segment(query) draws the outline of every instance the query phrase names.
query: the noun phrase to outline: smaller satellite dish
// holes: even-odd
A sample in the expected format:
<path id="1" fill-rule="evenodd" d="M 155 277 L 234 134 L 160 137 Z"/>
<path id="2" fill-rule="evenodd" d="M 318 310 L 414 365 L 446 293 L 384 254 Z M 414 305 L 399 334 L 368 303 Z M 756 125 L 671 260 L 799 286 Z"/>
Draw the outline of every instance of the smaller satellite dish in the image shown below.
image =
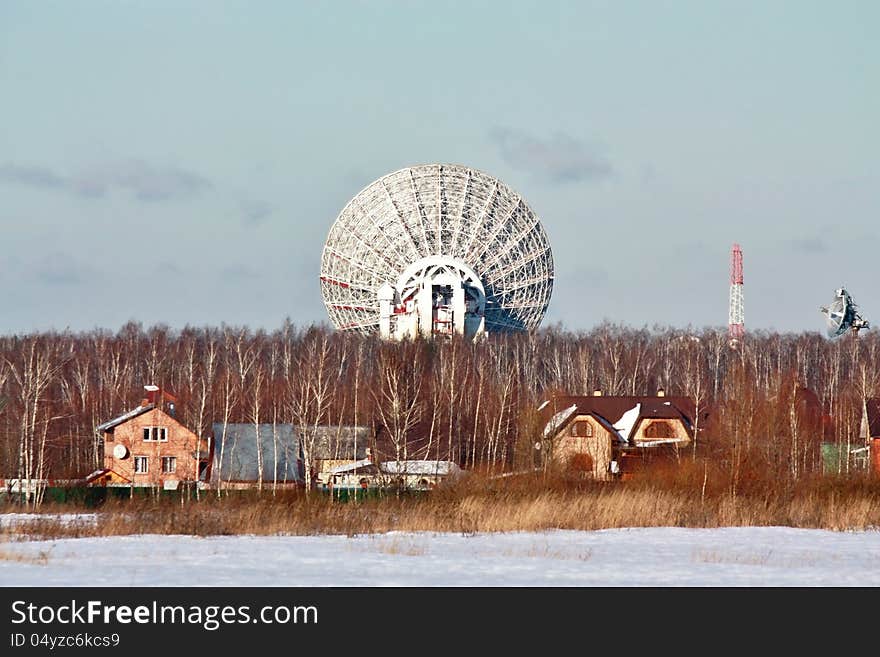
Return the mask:
<path id="1" fill-rule="evenodd" d="M 121 444 L 116 444 L 113 450 L 113 456 L 118 459 L 125 459 L 128 455 L 128 451 L 127 447 Z"/>
<path id="2" fill-rule="evenodd" d="M 826 333 L 829 338 L 834 338 L 844 334 L 848 330 L 852 330 L 853 334 L 857 335 L 859 330 L 869 328 L 869 323 L 858 313 L 858 306 L 845 288 L 841 287 L 836 290 L 834 299 L 828 307 L 820 307 L 820 311 L 826 316 Z"/>

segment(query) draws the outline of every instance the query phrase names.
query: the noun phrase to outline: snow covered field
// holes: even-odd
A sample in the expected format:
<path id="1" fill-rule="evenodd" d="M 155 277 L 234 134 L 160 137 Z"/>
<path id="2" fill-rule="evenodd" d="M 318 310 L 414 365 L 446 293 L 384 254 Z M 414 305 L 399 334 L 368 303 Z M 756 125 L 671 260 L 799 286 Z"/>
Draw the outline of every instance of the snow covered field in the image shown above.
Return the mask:
<path id="1" fill-rule="evenodd" d="M 18 525 L 23 523 L 40 522 L 54 523 L 55 522 L 68 526 L 77 524 L 84 525 L 93 525 L 97 523 L 97 514 L 93 513 L 72 513 L 50 514 L 18 513 L 4 513 L 0 515 L 0 528 Z"/>
<path id="2" fill-rule="evenodd" d="M 198 538 L 189 536 L 129 536 L 0 543 L 0 586 L 574 586 L 880 586 L 880 531 L 837 532 L 776 527 L 711 529 L 657 528 L 464 535 L 460 534 L 394 533 L 349 538 L 342 536 L 247 536 Z"/>

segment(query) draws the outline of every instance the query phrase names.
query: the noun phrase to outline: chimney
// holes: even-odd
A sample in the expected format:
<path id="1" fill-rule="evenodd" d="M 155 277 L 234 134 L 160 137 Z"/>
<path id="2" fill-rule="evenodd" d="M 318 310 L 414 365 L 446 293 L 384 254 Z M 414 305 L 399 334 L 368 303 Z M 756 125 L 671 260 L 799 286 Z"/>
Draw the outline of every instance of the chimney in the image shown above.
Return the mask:
<path id="1" fill-rule="evenodd" d="M 603 393 L 602 393 L 601 389 L 597 389 L 599 388 L 595 389 L 594 388 L 593 395 L 595 397 L 602 396 Z"/>
<path id="2" fill-rule="evenodd" d="M 665 395 L 665 391 L 662 387 L 658 389 L 657 394 L 658 397 L 664 397 Z"/>
<path id="3" fill-rule="evenodd" d="M 147 402 L 151 404 L 156 404 L 158 399 L 159 387 L 154 385 L 145 385 L 144 388 L 147 392 Z"/>

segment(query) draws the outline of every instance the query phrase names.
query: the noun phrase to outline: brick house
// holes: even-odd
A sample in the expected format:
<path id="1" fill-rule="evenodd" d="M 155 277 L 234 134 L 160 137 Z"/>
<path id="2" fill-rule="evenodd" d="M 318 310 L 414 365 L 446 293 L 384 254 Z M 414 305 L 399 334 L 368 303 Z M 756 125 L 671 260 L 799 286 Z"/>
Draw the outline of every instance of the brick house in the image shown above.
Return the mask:
<path id="1" fill-rule="evenodd" d="M 546 401 L 538 408 L 543 439 L 535 444 L 541 460 L 548 465 L 579 471 L 598 480 L 609 480 L 619 476 L 628 477 L 647 456 L 673 453 L 693 442 L 697 425 L 695 404 L 690 398 L 667 396 L 661 389 L 656 396 L 604 396 L 598 390 L 591 396 L 559 396 Z M 706 418 L 706 414 L 701 412 L 701 424 Z"/>
<path id="2" fill-rule="evenodd" d="M 208 444 L 176 419 L 176 397 L 154 386 L 145 386 L 146 396 L 136 408 L 96 427 L 96 432 L 103 441 L 103 468 L 88 476 L 86 481 L 92 485 L 132 485 L 136 487 L 158 487 L 175 490 L 180 483 L 193 483 L 200 480 L 208 464 Z"/>

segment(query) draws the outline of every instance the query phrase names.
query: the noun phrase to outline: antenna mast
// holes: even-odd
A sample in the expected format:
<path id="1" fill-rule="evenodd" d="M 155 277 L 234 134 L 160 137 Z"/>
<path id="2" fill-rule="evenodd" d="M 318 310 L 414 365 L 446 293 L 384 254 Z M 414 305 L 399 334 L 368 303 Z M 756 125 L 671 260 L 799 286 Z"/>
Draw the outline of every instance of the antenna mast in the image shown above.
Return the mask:
<path id="1" fill-rule="evenodd" d="M 729 308 L 729 340 L 733 346 L 744 337 L 744 308 L 743 285 L 743 266 L 742 251 L 739 244 L 733 243 L 731 254 L 730 283 Z"/>

